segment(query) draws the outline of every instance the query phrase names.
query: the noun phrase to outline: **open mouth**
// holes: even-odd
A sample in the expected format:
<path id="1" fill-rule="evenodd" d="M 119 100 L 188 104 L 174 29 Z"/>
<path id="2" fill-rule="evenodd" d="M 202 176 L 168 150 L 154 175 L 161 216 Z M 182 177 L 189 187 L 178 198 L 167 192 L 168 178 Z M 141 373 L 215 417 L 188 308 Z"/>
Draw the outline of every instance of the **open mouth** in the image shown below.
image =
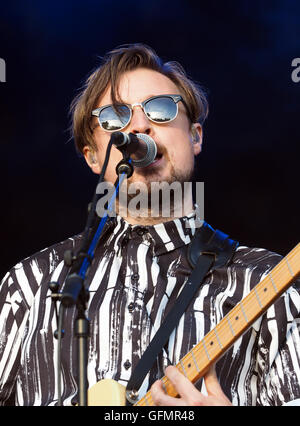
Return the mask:
<path id="1" fill-rule="evenodd" d="M 163 154 L 159 152 L 157 152 L 157 153 L 157 154 L 155 158 L 154 162 L 159 161 L 161 158 L 162 160 Z"/>
<path id="2" fill-rule="evenodd" d="M 158 151 L 154 160 L 148 167 L 155 166 L 159 165 L 162 161 L 163 159 L 163 153 Z"/>
<path id="3" fill-rule="evenodd" d="M 146 170 L 144 169 L 149 169 L 153 167 L 158 166 L 159 166 L 161 162 L 162 164 L 163 158 L 163 154 L 159 152 L 156 155 L 155 159 L 148 165 L 140 169 Z"/>

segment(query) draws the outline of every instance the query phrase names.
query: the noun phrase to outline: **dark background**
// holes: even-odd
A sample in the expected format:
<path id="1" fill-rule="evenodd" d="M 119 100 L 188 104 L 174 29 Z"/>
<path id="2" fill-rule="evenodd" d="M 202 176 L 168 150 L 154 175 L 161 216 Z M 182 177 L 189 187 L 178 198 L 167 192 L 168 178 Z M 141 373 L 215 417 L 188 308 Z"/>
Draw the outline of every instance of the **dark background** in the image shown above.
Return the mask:
<path id="1" fill-rule="evenodd" d="M 210 114 L 205 126 L 203 152 L 198 161 L 198 180 L 205 181 L 205 218 L 211 225 L 222 230 L 245 245 L 265 247 L 285 255 L 299 240 L 299 116 L 300 83 L 294 83 L 291 78 L 293 58 L 300 57 L 300 2 L 296 0 L 212 1 L 192 0 L 70 1 L 14 1 L 1 5 L 0 28 L 0 57 L 6 60 L 6 83 L 0 83 L 1 158 L 1 275 L 21 259 L 81 231 L 85 224 L 86 207 L 92 196 L 97 180 L 77 154 L 69 135 L 69 105 L 88 73 L 100 63 L 98 57 L 120 44 L 142 42 L 152 46 L 163 59 L 179 61 L 191 76 L 209 91 Z"/>

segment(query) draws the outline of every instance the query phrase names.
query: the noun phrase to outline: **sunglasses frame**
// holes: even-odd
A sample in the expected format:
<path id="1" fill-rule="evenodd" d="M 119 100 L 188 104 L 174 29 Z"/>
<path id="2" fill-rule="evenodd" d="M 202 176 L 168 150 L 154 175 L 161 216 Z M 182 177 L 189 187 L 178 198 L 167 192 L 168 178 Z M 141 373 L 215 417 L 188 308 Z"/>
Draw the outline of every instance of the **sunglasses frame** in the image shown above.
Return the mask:
<path id="1" fill-rule="evenodd" d="M 113 104 L 104 105 L 104 106 L 97 108 L 92 111 L 91 115 L 98 118 L 98 122 L 100 126 L 104 131 L 108 132 L 112 132 L 119 131 L 123 129 L 128 126 L 131 121 L 132 117 L 133 108 L 137 106 L 141 107 L 146 117 L 151 121 L 157 124 L 161 124 L 168 123 L 172 121 L 177 117 L 178 113 L 178 102 L 181 101 L 185 104 L 185 103 L 181 95 L 175 94 L 165 94 L 153 96 L 140 103 L 128 104 L 124 103 L 117 106 L 124 106 L 124 105 L 128 107 L 130 112 L 130 116 L 128 121 L 126 125 L 116 130 L 110 130 L 104 129 L 100 122 L 99 118 L 100 114 L 105 108 L 111 107 L 115 108 Z M 150 118 L 146 113 L 144 108 L 147 103 L 152 100 L 159 98 L 171 98 L 176 106 L 176 113 L 174 117 L 170 120 L 163 122 L 156 121 Z"/>

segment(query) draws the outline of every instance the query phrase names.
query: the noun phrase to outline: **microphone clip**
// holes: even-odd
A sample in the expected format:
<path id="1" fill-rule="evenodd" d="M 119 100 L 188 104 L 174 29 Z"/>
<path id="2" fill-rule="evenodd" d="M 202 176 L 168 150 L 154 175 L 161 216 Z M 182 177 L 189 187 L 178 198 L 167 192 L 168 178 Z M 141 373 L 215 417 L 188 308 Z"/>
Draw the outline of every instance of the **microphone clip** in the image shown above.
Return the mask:
<path id="1" fill-rule="evenodd" d="M 124 173 L 128 176 L 126 177 L 129 178 L 133 175 L 134 169 L 131 163 L 131 160 L 128 156 L 127 158 L 124 152 L 123 153 L 124 158 L 118 163 L 116 167 L 116 171 L 117 175 L 120 175 Z"/>

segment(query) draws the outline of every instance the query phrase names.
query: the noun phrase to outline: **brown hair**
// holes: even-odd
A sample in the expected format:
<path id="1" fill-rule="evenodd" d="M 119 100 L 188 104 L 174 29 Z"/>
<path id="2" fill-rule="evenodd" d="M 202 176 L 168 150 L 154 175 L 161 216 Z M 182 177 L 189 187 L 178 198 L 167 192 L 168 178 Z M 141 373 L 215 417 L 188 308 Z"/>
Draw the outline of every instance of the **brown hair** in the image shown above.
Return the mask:
<path id="1" fill-rule="evenodd" d="M 151 48 L 143 44 L 133 44 L 119 47 L 111 51 L 102 59 L 102 63 L 87 79 L 80 93 L 76 96 L 71 105 L 72 121 L 72 132 L 77 150 L 82 153 L 84 146 L 89 145 L 95 150 L 96 148 L 93 138 L 92 120 L 91 111 L 97 107 L 98 100 L 103 95 L 109 84 L 111 85 L 111 97 L 114 104 L 118 104 L 118 82 L 121 75 L 126 72 L 139 68 L 147 68 L 161 73 L 166 76 L 176 84 L 184 100 L 191 123 L 197 122 L 204 123 L 208 113 L 208 103 L 203 89 L 189 78 L 180 64 L 173 61 L 164 63 Z"/>

